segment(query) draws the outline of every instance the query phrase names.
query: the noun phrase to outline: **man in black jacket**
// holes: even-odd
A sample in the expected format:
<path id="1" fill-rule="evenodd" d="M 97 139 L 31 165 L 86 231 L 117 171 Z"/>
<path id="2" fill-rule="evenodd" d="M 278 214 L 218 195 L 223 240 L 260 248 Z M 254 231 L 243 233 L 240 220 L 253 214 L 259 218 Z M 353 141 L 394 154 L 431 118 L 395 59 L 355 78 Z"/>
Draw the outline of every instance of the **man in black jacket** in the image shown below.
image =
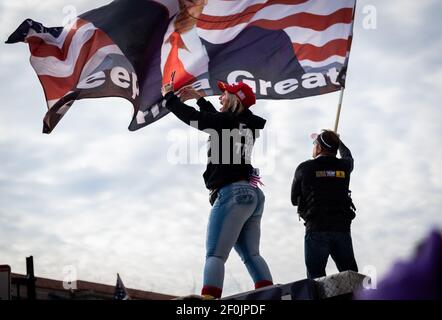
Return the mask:
<path id="1" fill-rule="evenodd" d="M 349 188 L 350 174 L 353 169 L 353 159 L 350 151 L 340 140 L 338 135 L 332 131 L 324 130 L 319 134 L 311 135 L 314 140 L 313 159 L 301 163 L 296 170 L 291 192 L 291 200 L 293 205 L 298 207 L 298 213 L 305 222 L 306 229 L 305 240 L 305 260 L 308 278 L 318 278 L 326 275 L 325 270 L 329 254 L 335 262 L 339 271 L 352 270 L 357 272 L 358 268 L 354 256 L 350 228 L 351 222 L 355 216 L 355 208 L 351 200 Z M 340 159 L 336 157 L 338 149 L 341 155 Z"/>

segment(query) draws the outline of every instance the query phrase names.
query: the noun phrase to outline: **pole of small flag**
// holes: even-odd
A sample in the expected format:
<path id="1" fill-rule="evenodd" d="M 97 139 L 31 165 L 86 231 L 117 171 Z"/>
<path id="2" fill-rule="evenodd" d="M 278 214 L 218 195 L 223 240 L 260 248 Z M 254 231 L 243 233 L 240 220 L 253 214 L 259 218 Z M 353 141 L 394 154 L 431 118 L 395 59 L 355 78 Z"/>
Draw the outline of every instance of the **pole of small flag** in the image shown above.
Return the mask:
<path id="1" fill-rule="evenodd" d="M 337 133 L 338 126 L 340 117 L 341 110 L 343 98 L 344 91 L 344 87 L 341 87 L 340 96 L 337 110 L 335 122 L 334 128 L 334 132 Z"/>
<path id="2" fill-rule="evenodd" d="M 27 289 L 27 299 L 30 300 L 36 300 L 36 288 L 35 284 L 36 280 L 34 274 L 34 269 L 33 256 L 28 256 L 30 257 L 26 257 L 26 267 L 27 273 L 26 277 Z"/>

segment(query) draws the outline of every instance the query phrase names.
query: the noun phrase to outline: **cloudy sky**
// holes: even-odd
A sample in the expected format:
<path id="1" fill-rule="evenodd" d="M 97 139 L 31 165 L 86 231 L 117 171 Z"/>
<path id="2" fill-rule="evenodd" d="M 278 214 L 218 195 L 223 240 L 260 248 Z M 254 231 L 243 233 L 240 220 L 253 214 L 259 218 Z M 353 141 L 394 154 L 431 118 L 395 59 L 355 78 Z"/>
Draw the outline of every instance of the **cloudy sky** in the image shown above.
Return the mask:
<path id="1" fill-rule="evenodd" d="M 205 167 L 205 158 L 200 163 L 178 164 L 171 161 L 171 149 L 179 139 L 190 139 L 195 133 L 171 115 L 136 132 L 127 131 L 133 109 L 128 102 L 116 98 L 77 101 L 50 136 L 41 134 L 42 120 L 46 110 L 43 92 L 29 61 L 29 52 L 26 44 L 6 45 L 1 43 L 0 51 L 0 264 L 9 264 L 15 273 L 26 273 L 25 257 L 33 254 L 36 276 L 63 280 L 63 268 L 73 265 L 79 279 L 114 285 L 118 271 L 127 287 L 179 295 L 200 292 L 205 251 L 205 232 L 210 206 L 201 175 Z M 375 271 L 380 279 L 397 259 L 408 259 L 418 242 L 433 228 L 442 228 L 441 201 L 442 182 L 441 113 L 442 87 L 442 47 L 440 14 L 442 5 L 438 0 L 416 0 L 362 1 L 357 6 L 354 38 L 339 132 L 355 157 L 355 170 L 352 175 L 351 188 L 358 211 L 352 229 L 356 257 L 361 270 Z M 259 141 L 257 147 L 265 151 L 255 158 L 263 176 L 266 205 L 262 225 L 261 252 L 268 262 L 276 283 L 287 283 L 305 278 L 303 243 L 304 228 L 290 202 L 290 189 L 295 167 L 312 155 L 309 134 L 322 128 L 333 128 L 338 92 L 326 95 L 290 101 L 259 101 L 253 111 L 268 119 L 267 142 Z M 49 26 L 61 26 L 66 5 L 73 5 L 79 14 L 107 3 L 103 1 L 72 0 L 12 1 L 0 0 L 0 34 L 2 41 L 28 16 Z M 238 256 L 233 251 L 226 265 L 224 295 L 252 289 L 252 283 Z M 366 13 L 375 7 L 377 15 L 375 30 L 364 28 Z M 338 271 L 330 259 L 327 272 L 332 273 Z M 199 136 L 200 145 L 203 149 L 205 136 Z"/>

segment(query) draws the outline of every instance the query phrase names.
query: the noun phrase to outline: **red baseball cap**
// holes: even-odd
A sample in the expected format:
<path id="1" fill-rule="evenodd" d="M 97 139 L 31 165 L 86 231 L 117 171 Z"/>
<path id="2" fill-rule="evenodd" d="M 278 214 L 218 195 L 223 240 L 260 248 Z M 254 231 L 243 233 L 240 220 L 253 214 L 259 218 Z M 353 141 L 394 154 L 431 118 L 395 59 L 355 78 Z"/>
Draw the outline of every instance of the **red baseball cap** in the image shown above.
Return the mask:
<path id="1" fill-rule="evenodd" d="M 243 105 L 244 107 L 248 108 L 254 104 L 256 103 L 256 98 L 254 93 L 250 86 L 249 86 L 245 83 L 241 82 L 234 84 L 230 84 L 220 81 L 218 81 L 218 86 L 221 91 L 226 91 L 233 94 L 237 96 Z"/>

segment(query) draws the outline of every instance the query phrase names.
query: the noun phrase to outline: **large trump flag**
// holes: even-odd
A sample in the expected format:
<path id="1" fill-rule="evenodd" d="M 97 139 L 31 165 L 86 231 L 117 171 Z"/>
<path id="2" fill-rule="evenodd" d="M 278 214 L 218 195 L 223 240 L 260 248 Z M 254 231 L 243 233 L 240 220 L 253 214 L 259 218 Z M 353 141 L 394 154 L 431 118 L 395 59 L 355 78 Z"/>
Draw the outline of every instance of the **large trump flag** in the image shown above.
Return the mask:
<path id="1" fill-rule="evenodd" d="M 161 96 L 161 86 L 170 81 L 173 73 L 175 89 L 189 84 L 208 96 L 221 94 L 216 84 L 218 80 L 234 83 L 242 81 L 250 85 L 259 99 L 294 99 L 332 92 L 342 88 L 350 51 L 356 0 L 158 0 L 115 0 L 107 5 L 84 13 L 63 27 L 47 27 L 30 19 L 25 20 L 8 39 L 7 43 L 28 42 L 31 53 L 31 62 L 43 87 L 48 109 L 43 121 L 43 133 L 50 133 L 76 100 L 85 98 L 108 97 L 121 97 L 130 101 L 135 109 L 129 130 L 137 130 L 159 119 L 168 113 Z"/>

